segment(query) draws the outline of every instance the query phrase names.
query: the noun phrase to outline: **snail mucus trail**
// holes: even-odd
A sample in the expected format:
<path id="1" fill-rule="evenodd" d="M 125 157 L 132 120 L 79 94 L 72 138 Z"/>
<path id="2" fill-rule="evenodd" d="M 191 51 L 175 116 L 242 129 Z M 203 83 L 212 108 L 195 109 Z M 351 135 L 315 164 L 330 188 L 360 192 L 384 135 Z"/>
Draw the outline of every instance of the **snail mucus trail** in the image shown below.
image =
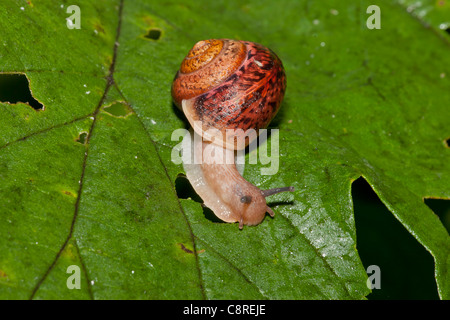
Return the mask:
<path id="1" fill-rule="evenodd" d="M 201 159 L 201 163 L 182 161 L 188 179 L 197 193 L 218 218 L 226 222 L 239 222 L 240 230 L 245 225 L 257 225 L 264 219 L 266 212 L 273 217 L 275 213 L 267 206 L 265 197 L 284 191 L 294 191 L 294 187 L 285 187 L 266 190 L 261 190 L 243 178 L 236 168 L 235 161 L 235 151 L 244 149 L 257 135 L 246 135 L 251 129 L 257 133 L 261 129 L 266 127 L 276 114 L 281 104 L 286 87 L 286 77 L 282 63 L 275 53 L 262 45 L 250 42 L 225 39 L 202 40 L 195 44 L 183 61 L 174 79 L 172 86 L 172 95 L 175 105 L 182 110 L 194 131 L 191 140 L 193 158 Z"/>

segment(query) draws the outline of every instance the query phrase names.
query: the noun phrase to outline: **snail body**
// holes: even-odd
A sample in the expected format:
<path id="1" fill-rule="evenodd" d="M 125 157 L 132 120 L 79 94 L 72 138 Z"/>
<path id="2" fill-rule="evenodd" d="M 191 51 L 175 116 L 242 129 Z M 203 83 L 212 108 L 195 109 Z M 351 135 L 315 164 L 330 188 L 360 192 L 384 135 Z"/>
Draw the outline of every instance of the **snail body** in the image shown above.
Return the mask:
<path id="1" fill-rule="evenodd" d="M 194 135 L 199 135 L 202 139 L 194 139 L 192 152 L 198 159 L 202 159 L 201 163 L 183 163 L 186 174 L 194 189 L 217 217 L 226 222 L 239 222 L 239 226 L 260 224 L 267 211 L 273 217 L 273 211 L 267 206 L 265 196 L 284 191 L 293 191 L 292 187 L 274 189 L 263 191 L 244 179 L 237 170 L 234 161 L 236 150 L 242 150 L 257 137 L 258 130 L 266 127 L 276 114 L 281 104 L 286 87 L 286 79 L 282 63 L 275 53 L 263 46 L 252 42 L 223 39 L 199 41 L 188 53 L 175 77 L 172 87 L 172 95 L 175 105 L 182 110 L 194 130 Z M 226 161 L 217 161 L 218 157 Z M 253 131 L 257 134 L 247 134 Z"/>

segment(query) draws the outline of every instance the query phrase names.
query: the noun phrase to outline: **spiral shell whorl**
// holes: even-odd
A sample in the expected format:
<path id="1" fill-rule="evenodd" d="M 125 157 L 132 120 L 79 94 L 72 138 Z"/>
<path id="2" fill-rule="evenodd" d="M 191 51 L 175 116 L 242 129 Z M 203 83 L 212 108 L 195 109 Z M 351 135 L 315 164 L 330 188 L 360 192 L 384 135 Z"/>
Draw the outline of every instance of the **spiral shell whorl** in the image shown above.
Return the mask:
<path id="1" fill-rule="evenodd" d="M 244 44 L 239 41 L 223 39 L 219 40 L 218 39 L 200 41 L 194 45 L 182 63 L 179 71 L 176 75 L 172 87 L 172 95 L 177 106 L 181 108 L 181 101 L 184 99 L 190 99 L 198 96 L 219 85 L 236 71 L 240 65 L 244 62 L 246 55 L 246 48 Z"/>
<path id="2" fill-rule="evenodd" d="M 198 70 L 206 65 L 219 54 L 223 47 L 223 42 L 218 40 L 209 40 L 201 41 L 197 42 L 191 50 L 183 61 L 180 68 L 181 73 L 190 73 Z"/>

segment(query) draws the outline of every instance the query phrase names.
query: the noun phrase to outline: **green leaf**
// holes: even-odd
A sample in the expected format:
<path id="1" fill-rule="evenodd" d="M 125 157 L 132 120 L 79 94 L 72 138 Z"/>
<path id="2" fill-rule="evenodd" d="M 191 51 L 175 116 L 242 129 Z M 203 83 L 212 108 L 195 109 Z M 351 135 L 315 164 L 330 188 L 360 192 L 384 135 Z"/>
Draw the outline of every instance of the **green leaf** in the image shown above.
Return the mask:
<path id="1" fill-rule="evenodd" d="M 281 1 L 181 1 L 116 1 L 79 1 L 81 29 L 67 29 L 67 4 L 50 1 L 7 1 L 0 4 L 0 127 L 0 299 L 364 299 L 369 293 L 366 271 L 358 254 L 351 188 L 353 181 L 362 176 L 396 218 L 435 259 L 435 280 L 441 299 L 450 298 L 449 262 L 450 242 L 448 232 L 430 208 L 423 202 L 425 198 L 450 199 L 449 135 L 450 67 L 449 36 L 441 25 L 449 22 L 450 8 L 445 1 L 424 1 L 413 9 L 410 1 L 380 1 L 381 29 L 366 28 L 368 1 Z M 220 223 L 194 199 L 179 199 L 181 166 L 171 162 L 172 149 L 180 142 L 170 139 L 174 130 L 189 126 L 172 102 L 169 87 L 182 59 L 196 41 L 213 38 L 231 38 L 259 42 L 273 49 L 281 57 L 287 73 L 288 87 L 283 105 L 270 127 L 280 129 L 267 140 L 269 146 L 279 137 L 279 170 L 275 176 L 261 175 L 262 164 L 246 165 L 244 177 L 262 189 L 292 185 L 296 192 L 271 196 L 269 203 L 277 214 L 260 225 L 239 230 L 237 224 Z M 68 289 L 69 266 L 79 267 L 80 289 Z M 33 109 L 25 91 L 43 106 L 42 110 Z M 21 85 L 12 85 L 11 74 L 18 78 Z"/>

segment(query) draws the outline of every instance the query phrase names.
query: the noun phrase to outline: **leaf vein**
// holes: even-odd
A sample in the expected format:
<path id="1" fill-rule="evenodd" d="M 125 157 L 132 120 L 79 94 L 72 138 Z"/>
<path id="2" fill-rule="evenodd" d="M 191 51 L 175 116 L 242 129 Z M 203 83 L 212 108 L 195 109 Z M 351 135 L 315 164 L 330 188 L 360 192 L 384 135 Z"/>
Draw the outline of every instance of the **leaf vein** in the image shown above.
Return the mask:
<path id="1" fill-rule="evenodd" d="M 41 278 L 37 283 L 33 289 L 29 299 L 32 300 L 40 287 L 56 264 L 67 245 L 73 234 L 75 223 L 78 215 L 80 202 L 83 186 L 84 178 L 89 150 L 89 142 L 96 124 L 97 116 L 104 102 L 111 87 L 114 83 L 113 75 L 115 68 L 115 64 L 117 56 L 118 40 L 120 35 L 122 19 L 123 5 L 123 0 L 120 0 L 118 23 L 114 45 L 113 52 L 114 50 L 113 58 L 109 70 L 109 74 L 107 77 L 107 81 L 105 89 L 101 98 L 95 110 L 92 115 L 94 119 L 89 130 L 89 133 L 86 139 L 86 151 L 84 157 L 78 192 L 77 193 L 77 199 L 75 205 L 74 212 L 70 228 L 69 233 L 54 259 Z M 92 293 L 90 293 L 92 297 Z"/>

